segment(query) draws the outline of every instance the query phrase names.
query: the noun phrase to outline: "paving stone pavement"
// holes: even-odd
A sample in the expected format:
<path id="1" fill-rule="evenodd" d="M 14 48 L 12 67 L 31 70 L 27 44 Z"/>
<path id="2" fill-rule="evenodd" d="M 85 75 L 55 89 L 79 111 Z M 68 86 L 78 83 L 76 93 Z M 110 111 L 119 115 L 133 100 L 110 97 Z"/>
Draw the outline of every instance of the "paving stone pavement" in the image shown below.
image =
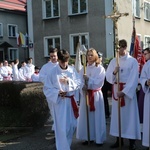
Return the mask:
<path id="1" fill-rule="evenodd" d="M 51 128 L 50 124 L 48 124 L 43 127 L 43 128 L 33 132 L 33 133 L 19 138 L 13 139 L 4 143 L 0 142 L 0 150 L 56 150 L 54 140 L 54 135 L 55 134 L 51 133 Z M 107 119 L 107 139 L 103 145 L 102 147 L 99 147 L 93 143 L 93 144 L 87 146 L 83 146 L 82 143 L 82 141 L 76 139 L 74 134 L 74 136 L 73 141 L 71 146 L 71 150 L 110 150 L 110 145 L 114 143 L 115 142 L 115 138 L 109 135 L 109 131 L 110 119 Z M 141 141 L 136 141 L 137 150 L 145 150 L 145 148 L 141 145 Z M 128 150 L 128 141 L 129 140 L 125 139 L 123 148 L 120 150 Z M 118 149 L 114 149 L 112 150 L 116 150 Z"/>
<path id="2" fill-rule="evenodd" d="M 0 150 L 56 150 L 55 145 L 54 135 L 55 134 L 51 133 L 51 128 L 52 122 L 49 122 L 42 128 L 38 130 L 33 132 L 33 133 L 19 138 L 13 139 L 4 143 L 0 142 Z M 111 150 L 110 147 L 115 141 L 117 139 L 114 137 L 109 135 L 110 122 L 110 118 L 108 118 L 107 120 L 106 118 L 107 128 L 107 138 L 105 142 L 102 147 L 99 147 L 95 144 L 94 143 L 90 145 L 86 146 L 84 146 L 82 145 L 82 141 L 76 139 L 75 135 L 74 135 L 71 147 L 71 150 Z M 142 140 L 137 140 L 136 143 L 136 150 L 146 150 L 146 148 L 142 146 L 141 141 Z M 128 150 L 129 141 L 126 139 L 124 139 L 124 146 L 120 149 L 123 150 Z M 111 98 L 109 98 L 109 103 L 110 109 L 111 111 Z M 111 149 L 114 150 L 120 150 L 118 149 Z"/>

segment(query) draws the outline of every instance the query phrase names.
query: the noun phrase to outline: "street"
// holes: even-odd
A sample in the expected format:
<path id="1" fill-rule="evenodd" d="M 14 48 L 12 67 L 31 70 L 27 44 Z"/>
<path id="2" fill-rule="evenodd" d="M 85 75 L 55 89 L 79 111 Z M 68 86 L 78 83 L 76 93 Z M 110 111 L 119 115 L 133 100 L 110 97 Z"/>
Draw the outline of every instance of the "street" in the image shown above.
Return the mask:
<path id="1" fill-rule="evenodd" d="M 56 150 L 55 147 L 54 138 L 54 134 L 53 134 L 50 132 L 51 128 L 52 127 L 48 124 L 43 127 L 43 128 L 33 132 L 25 136 L 24 136 L 14 139 L 4 142 L 5 143 L 0 142 L 0 150 Z M 96 144 L 92 143 L 91 145 L 87 145 L 87 146 L 82 145 L 82 141 L 76 139 L 74 135 L 73 141 L 71 146 L 71 150 L 110 150 L 110 145 L 114 143 L 115 141 L 115 137 L 110 136 L 109 134 L 110 118 L 106 120 L 107 122 L 107 139 L 103 145 L 102 147 L 98 147 Z M 145 146 L 144 148 L 141 144 L 141 141 L 136 141 L 137 150 L 145 150 Z M 127 139 L 124 140 L 124 145 L 122 148 L 122 150 L 128 150 L 128 144 L 129 144 Z M 118 149 L 114 149 L 112 150 L 116 150 Z"/>

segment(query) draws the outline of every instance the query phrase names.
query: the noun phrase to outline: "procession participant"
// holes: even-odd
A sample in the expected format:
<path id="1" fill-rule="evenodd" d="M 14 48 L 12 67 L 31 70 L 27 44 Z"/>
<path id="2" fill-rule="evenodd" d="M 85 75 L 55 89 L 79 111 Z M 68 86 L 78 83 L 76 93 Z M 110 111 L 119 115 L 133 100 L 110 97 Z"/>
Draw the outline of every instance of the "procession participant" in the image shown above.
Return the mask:
<path id="1" fill-rule="evenodd" d="M 50 51 L 49 55 L 50 53 L 50 60 L 44 65 L 42 67 L 39 73 L 39 81 L 43 83 L 44 85 L 48 72 L 51 72 L 52 69 L 58 65 L 58 59 L 57 55 L 58 49 L 56 48 L 51 48 Z M 51 114 L 50 118 L 50 122 L 52 120 L 53 122 L 53 107 L 51 101 L 47 101 L 48 103 L 48 104 L 50 111 L 50 116 Z M 52 130 L 54 130 L 54 125 L 52 125 Z"/>
<path id="2" fill-rule="evenodd" d="M 117 139 L 116 143 L 111 146 L 111 148 L 115 148 L 119 147 L 119 133 L 118 120 L 119 122 L 118 115 L 118 99 L 121 100 L 120 114 L 121 114 L 120 120 L 121 122 L 121 145 L 123 145 L 123 138 L 125 138 L 129 139 L 129 148 L 130 150 L 134 150 L 135 148 L 135 139 L 141 139 L 140 128 L 139 115 L 138 110 L 136 93 L 136 89 L 138 82 L 138 63 L 136 59 L 130 56 L 128 52 L 127 51 L 127 43 L 125 39 L 119 41 L 119 67 L 116 67 L 116 58 L 113 58 L 109 64 L 106 73 L 106 78 L 109 83 L 113 84 L 112 99 L 112 111 L 110 129 L 110 134 L 117 137 Z M 116 83 L 117 79 L 116 80 L 116 75 L 119 70 L 119 82 L 120 88 L 118 92 L 118 84 Z"/>
<path id="3" fill-rule="evenodd" d="M 26 65 L 25 61 L 22 61 L 21 63 L 21 67 L 19 69 L 19 80 L 22 81 L 26 81 L 26 77 L 24 75 L 24 69 Z"/>
<path id="4" fill-rule="evenodd" d="M 3 62 L 0 62 L 0 81 L 4 81 L 3 80 L 2 72 Z"/>
<path id="5" fill-rule="evenodd" d="M 54 68 L 52 67 L 54 67 L 59 64 L 58 63 L 57 59 L 58 61 L 57 53 L 58 49 L 56 48 L 51 48 L 50 51 L 50 61 L 47 62 L 47 63 L 43 65 L 39 73 L 39 79 L 44 85 L 48 72 L 52 71 L 50 70 Z"/>
<path id="6" fill-rule="evenodd" d="M 143 90 L 142 86 L 139 82 L 138 87 L 138 92 L 137 93 L 138 97 L 137 95 L 138 98 L 138 102 L 139 112 L 141 127 L 141 133 L 143 129 L 142 130 L 143 124 L 143 119 L 144 105 L 144 98 L 145 94 Z M 150 55 L 148 55 L 150 51 L 150 49 L 148 48 L 144 49 L 142 52 L 146 63 L 149 59 L 150 61 Z"/>
<path id="7" fill-rule="evenodd" d="M 32 58 L 30 58 L 32 57 L 28 58 L 28 62 L 24 68 L 24 75 L 27 81 L 31 82 L 32 81 L 31 77 L 34 72 L 34 68 L 36 67 L 32 64 Z"/>
<path id="8" fill-rule="evenodd" d="M 78 108 L 76 102 L 77 100 L 74 99 L 74 96 L 75 90 L 79 89 L 81 82 L 78 74 L 74 67 L 68 65 L 69 57 L 70 57 L 69 53 L 65 50 L 59 50 L 57 54 L 58 56 L 58 62 L 60 63 L 49 72 L 45 81 L 44 88 L 43 90 L 46 97 L 49 102 L 50 100 L 53 104 L 54 124 L 55 131 L 56 147 L 57 150 L 70 150 L 71 145 L 74 132 L 75 132 L 78 114 Z"/>
<path id="9" fill-rule="evenodd" d="M 144 107 L 143 124 L 143 133 L 142 144 L 143 146 L 150 147 L 150 142 L 149 144 L 150 138 L 150 48 L 146 48 L 143 52 L 147 61 L 143 67 L 140 78 L 140 82 L 142 86 L 143 90 L 145 94 L 144 101 Z M 148 147 L 147 150 L 149 149 Z"/>
<path id="10" fill-rule="evenodd" d="M 87 121 L 86 120 L 86 98 L 85 94 L 87 91 L 88 95 L 88 98 L 90 107 L 88 111 L 89 117 L 89 124 L 90 142 L 96 141 L 95 142 L 98 146 L 102 146 L 102 145 L 106 139 L 106 132 L 105 113 L 104 102 L 103 95 L 101 89 L 104 83 L 105 74 L 105 70 L 103 66 L 101 65 L 100 64 L 100 60 L 96 51 L 94 48 L 89 48 L 86 55 L 87 59 L 87 61 L 86 76 L 84 73 L 84 69 L 82 68 L 80 72 L 80 73 L 82 80 L 82 86 L 81 86 L 83 91 L 80 92 L 82 92 L 80 98 L 80 105 L 78 122 L 77 127 L 77 136 L 76 134 L 77 139 L 84 140 L 86 140 L 81 144 L 86 145 L 88 144 L 88 139 L 87 126 L 85 125 Z M 86 81 L 88 83 L 85 83 L 85 79 Z"/>
<path id="11" fill-rule="evenodd" d="M 108 95 L 108 91 L 111 91 L 112 88 L 110 83 L 106 80 L 106 76 L 104 80 L 104 85 L 102 87 L 102 91 L 104 99 L 105 113 L 106 118 L 109 118 L 110 114 L 109 107 Z M 103 54 L 100 52 L 98 52 L 98 55 L 100 59 L 100 64 L 104 66 L 104 67 L 106 71 L 106 65 L 105 67 L 102 62 L 103 60 Z"/>
<path id="12" fill-rule="evenodd" d="M 12 65 L 13 79 L 11 80 L 15 81 L 19 81 L 20 80 L 19 75 L 18 68 L 19 60 L 17 59 L 16 58 L 12 64 Z"/>
<path id="13" fill-rule="evenodd" d="M 9 65 L 8 67 L 8 61 L 6 60 L 5 59 L 2 67 L 2 71 L 1 75 L 3 76 L 3 80 L 7 81 L 11 81 L 12 79 L 12 69 Z"/>
<path id="14" fill-rule="evenodd" d="M 31 77 L 32 81 L 35 82 L 39 82 L 39 74 L 40 68 L 37 66 L 35 66 L 35 71 Z"/>

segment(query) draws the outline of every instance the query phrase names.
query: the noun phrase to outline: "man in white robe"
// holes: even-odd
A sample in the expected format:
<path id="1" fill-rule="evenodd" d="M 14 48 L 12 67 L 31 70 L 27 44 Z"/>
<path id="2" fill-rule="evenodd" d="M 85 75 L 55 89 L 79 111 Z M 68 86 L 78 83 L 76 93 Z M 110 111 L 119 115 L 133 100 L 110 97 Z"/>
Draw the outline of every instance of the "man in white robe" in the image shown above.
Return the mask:
<path id="1" fill-rule="evenodd" d="M 142 86 L 143 90 L 145 94 L 144 101 L 144 115 L 143 119 L 144 117 L 143 124 L 143 132 L 142 145 L 147 147 L 150 147 L 150 48 L 146 48 L 143 52 L 147 61 L 145 65 L 143 67 L 142 72 L 140 78 L 140 82 Z M 148 149 L 150 148 L 146 148 Z"/>
<path id="2" fill-rule="evenodd" d="M 8 67 L 8 61 L 6 60 L 4 60 L 4 64 L 1 69 L 1 75 L 3 76 L 3 80 L 7 81 L 11 81 L 12 79 L 12 69 L 9 65 Z"/>
<path id="3" fill-rule="evenodd" d="M 107 81 L 113 85 L 112 98 L 112 111 L 110 129 L 110 134 L 114 136 L 119 137 L 118 116 L 118 98 L 121 99 L 121 106 L 120 110 L 121 114 L 121 135 L 122 139 L 121 141 L 121 145 L 123 145 L 123 138 L 125 138 L 129 139 L 129 148 L 130 150 L 134 150 L 135 148 L 135 139 L 141 139 L 140 128 L 139 115 L 137 103 L 136 90 L 138 83 L 138 64 L 137 60 L 129 55 L 126 48 L 127 48 L 127 43 L 125 39 L 119 41 L 119 47 L 120 45 L 119 52 L 119 67 L 116 67 L 116 58 L 112 59 L 107 69 L 106 73 L 106 77 Z M 116 75 L 119 71 L 119 84 L 121 89 L 118 92 Z M 119 139 L 118 137 L 116 143 L 111 146 L 111 148 L 115 148 L 119 147 Z"/>
<path id="4" fill-rule="evenodd" d="M 57 54 L 57 50 L 58 52 L 57 48 L 51 48 L 50 51 L 50 61 L 48 62 L 44 65 L 42 67 L 39 73 L 39 81 L 43 83 L 44 85 L 48 74 L 49 73 L 50 73 L 52 69 L 58 65 L 58 61 L 57 61 L 58 59 Z M 51 114 L 50 118 L 50 122 L 52 120 L 53 122 L 53 108 L 52 103 L 51 101 L 47 101 L 48 103 L 48 104 L 50 111 L 50 116 Z M 54 125 L 52 125 L 52 130 L 54 130 Z"/>
<path id="5" fill-rule="evenodd" d="M 24 68 L 23 72 L 25 77 L 28 82 L 31 82 L 32 81 L 31 77 L 34 73 L 34 69 L 35 67 L 32 63 L 32 58 L 28 58 L 28 62 Z"/>
<path id="6" fill-rule="evenodd" d="M 21 66 L 18 71 L 19 76 L 19 80 L 22 81 L 26 81 L 26 77 L 24 75 L 24 69 L 26 65 L 25 61 L 22 61 L 21 64 Z"/>
<path id="7" fill-rule="evenodd" d="M 19 81 L 20 80 L 19 75 L 18 67 L 19 61 L 20 60 L 16 59 L 15 59 L 13 64 L 12 62 L 12 66 L 13 78 L 12 80 L 15 81 Z"/>
<path id="8" fill-rule="evenodd" d="M 78 74 L 74 67 L 68 65 L 69 55 L 69 53 L 65 50 L 62 50 L 58 51 L 58 57 L 59 65 L 58 65 L 51 70 L 47 76 L 43 91 L 48 101 L 51 101 L 53 104 L 54 124 L 55 132 L 56 146 L 57 150 L 70 150 L 70 148 L 72 141 L 73 135 L 76 128 L 76 120 L 78 116 L 76 100 L 74 100 L 74 96 L 75 90 L 79 89 L 81 82 Z"/>

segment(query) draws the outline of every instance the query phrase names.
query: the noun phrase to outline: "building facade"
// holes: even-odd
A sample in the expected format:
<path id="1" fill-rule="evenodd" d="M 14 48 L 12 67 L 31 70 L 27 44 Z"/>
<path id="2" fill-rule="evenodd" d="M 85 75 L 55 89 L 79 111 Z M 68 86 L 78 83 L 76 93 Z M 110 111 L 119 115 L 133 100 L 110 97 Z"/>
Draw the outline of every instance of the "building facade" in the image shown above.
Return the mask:
<path id="1" fill-rule="evenodd" d="M 4 1 L 0 1 L 0 61 L 8 60 L 10 62 L 17 58 L 20 60 L 26 60 L 24 59 L 28 57 L 28 52 L 26 47 L 18 46 L 17 43 L 17 38 L 16 34 L 20 32 L 25 33 L 27 33 L 27 18 L 25 6 L 25 3 L 19 2 L 21 1 L 16 0 L 10 1 L 12 0 L 6 0 L 8 1 L 2 0 Z"/>
<path id="2" fill-rule="evenodd" d="M 27 0 L 28 16 L 28 21 L 29 35 L 32 43 L 33 41 L 33 46 L 29 52 L 30 57 L 34 57 L 34 63 L 39 66 L 41 66 L 46 63 L 49 56 L 49 49 L 52 47 L 62 48 L 66 49 L 70 52 L 71 56 L 75 57 L 77 44 L 80 38 L 80 43 L 85 45 L 87 49 L 88 48 L 93 47 L 98 51 L 102 52 L 105 58 L 110 58 L 114 56 L 114 32 L 113 21 L 110 19 L 105 19 L 104 15 L 105 16 L 112 14 L 113 6 L 114 1 L 110 0 L 62 0 L 38 0 L 34 1 L 30 0 Z M 128 49 L 130 48 L 131 38 L 132 33 L 133 29 L 133 14 L 135 17 L 135 25 L 137 33 L 141 42 L 142 47 L 146 46 L 150 33 L 150 29 L 147 28 L 150 24 L 149 19 L 149 13 L 150 9 L 149 4 L 149 0 L 146 1 L 142 0 L 129 0 L 123 1 L 119 0 L 121 1 L 116 1 L 118 7 L 118 11 L 122 13 L 126 12 L 130 15 L 126 17 L 121 17 L 118 21 L 118 31 L 119 39 L 125 38 L 128 42 Z M 137 16 L 138 11 L 140 11 L 140 16 Z"/>

